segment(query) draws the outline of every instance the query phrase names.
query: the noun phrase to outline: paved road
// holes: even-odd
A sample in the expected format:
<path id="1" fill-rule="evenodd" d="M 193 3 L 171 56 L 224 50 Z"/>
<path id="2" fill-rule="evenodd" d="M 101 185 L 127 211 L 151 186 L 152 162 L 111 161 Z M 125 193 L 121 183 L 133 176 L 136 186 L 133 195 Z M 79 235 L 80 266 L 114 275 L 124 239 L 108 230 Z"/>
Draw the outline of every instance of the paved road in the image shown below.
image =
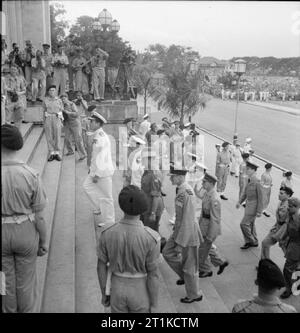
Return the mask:
<path id="1" fill-rule="evenodd" d="M 238 126 L 239 140 L 244 143 L 245 138 L 249 136 L 253 139 L 253 146 L 255 153 L 287 169 L 291 170 L 298 175 L 300 175 L 300 116 L 293 115 L 261 107 L 240 103 L 238 114 Z M 212 99 L 209 103 L 205 111 L 197 114 L 192 120 L 202 127 L 228 140 L 232 140 L 234 123 L 234 118 L 236 101 L 222 101 L 218 99 Z"/>

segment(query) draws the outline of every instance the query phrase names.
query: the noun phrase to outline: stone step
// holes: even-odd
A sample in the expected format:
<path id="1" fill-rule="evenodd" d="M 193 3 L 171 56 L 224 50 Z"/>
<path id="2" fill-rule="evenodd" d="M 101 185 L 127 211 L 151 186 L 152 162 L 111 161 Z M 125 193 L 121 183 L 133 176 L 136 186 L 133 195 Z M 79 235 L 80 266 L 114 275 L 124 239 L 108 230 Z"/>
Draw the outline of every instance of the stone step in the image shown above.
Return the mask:
<path id="1" fill-rule="evenodd" d="M 20 131 L 22 135 L 24 141 L 25 141 L 33 128 L 33 123 L 22 123 L 20 127 Z"/>
<path id="2" fill-rule="evenodd" d="M 27 137 L 21 150 L 17 152 L 17 158 L 23 161 L 28 164 L 29 164 L 34 154 L 35 150 L 39 143 L 42 137 L 44 131 L 43 127 L 39 126 L 33 126 L 33 127 L 30 133 Z"/>
<path id="3" fill-rule="evenodd" d="M 48 150 L 46 138 L 44 133 L 41 139 L 35 150 L 33 157 L 29 164 L 29 166 L 38 171 L 40 176 L 42 177 L 45 170 L 46 164 L 47 166 Z"/>
<path id="4" fill-rule="evenodd" d="M 59 185 L 61 178 L 60 178 L 62 162 L 54 161 L 45 164 L 44 171 L 41 171 L 43 184 L 45 189 L 48 200 L 48 204 L 45 209 L 44 213 L 47 230 L 47 241 L 48 249 L 50 248 L 52 232 L 55 209 L 57 201 L 57 197 Z M 46 275 L 49 253 L 42 257 L 38 257 L 37 267 L 38 285 L 38 291 L 37 312 L 41 312 L 42 302 L 43 302 L 44 288 L 46 279 Z M 44 137 L 43 137 L 38 148 L 43 145 Z M 40 170 L 41 169 L 36 162 L 35 166 Z M 63 139 L 61 142 L 63 148 L 64 141 Z M 46 152 L 48 151 L 44 145 L 44 149 Z M 40 156 L 37 151 L 35 155 Z M 34 155 L 33 162 L 35 159 Z"/>
<path id="5" fill-rule="evenodd" d="M 75 313 L 75 155 L 64 157 L 62 162 L 61 179 L 58 191 L 57 200 L 54 218 L 51 242 L 49 250 L 49 254 L 44 291 L 44 297 L 42 307 L 42 312 L 51 313 Z"/>
<path id="6" fill-rule="evenodd" d="M 76 312 L 83 313 L 105 313 L 104 308 L 101 302 L 101 293 L 98 280 L 97 269 L 96 240 L 96 235 L 94 223 L 94 218 L 90 204 L 82 185 L 88 173 L 88 168 L 86 164 L 86 160 L 76 163 L 76 229 L 75 262 L 75 274 L 76 278 L 75 282 L 76 308 Z"/>

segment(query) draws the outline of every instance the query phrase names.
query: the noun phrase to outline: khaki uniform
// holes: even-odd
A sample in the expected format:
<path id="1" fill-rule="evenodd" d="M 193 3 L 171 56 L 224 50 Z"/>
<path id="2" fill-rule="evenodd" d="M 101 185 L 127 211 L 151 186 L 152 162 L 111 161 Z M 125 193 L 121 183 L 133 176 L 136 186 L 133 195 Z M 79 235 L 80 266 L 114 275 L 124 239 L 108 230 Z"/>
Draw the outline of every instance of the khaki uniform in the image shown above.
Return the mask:
<path id="1" fill-rule="evenodd" d="M 71 141 L 72 136 L 73 136 L 78 153 L 80 158 L 81 158 L 87 155 L 86 154 L 83 143 L 82 135 L 82 131 L 81 124 L 79 116 L 78 111 L 75 104 L 74 103 L 69 101 L 64 105 L 64 109 L 68 111 L 68 112 L 72 112 L 72 116 L 70 115 L 64 115 L 65 140 L 65 142 L 68 152 L 71 153 L 73 152 Z"/>
<path id="2" fill-rule="evenodd" d="M 46 75 L 46 91 L 47 91 L 49 86 L 53 84 L 53 78 L 52 80 L 53 70 L 52 63 L 53 57 L 51 53 L 47 54 L 43 53 L 43 57 L 45 61 L 46 67 L 46 71 L 45 69 Z"/>
<path id="3" fill-rule="evenodd" d="M 246 164 L 244 161 L 240 164 L 239 173 L 239 198 L 240 200 L 241 196 L 245 189 L 248 182 L 248 176 L 246 172 Z"/>
<path id="4" fill-rule="evenodd" d="M 283 238 L 287 237 L 287 245 L 285 255 L 286 260 L 283 271 L 284 276 L 286 283 L 286 288 L 291 290 L 292 286 L 292 276 L 293 272 L 297 270 L 300 265 L 300 209 L 295 214 L 291 216 L 289 214 L 289 220 L 287 224 L 287 228 L 286 233 Z"/>
<path id="5" fill-rule="evenodd" d="M 15 127 L 20 127 L 21 123 L 24 118 L 24 107 L 21 100 L 21 96 L 18 96 L 18 101 L 14 102 L 11 100 L 11 96 L 8 92 L 7 96 L 6 117 L 6 121 L 7 123 L 14 122 Z M 19 92 L 23 92 L 26 90 L 26 86 L 24 82 L 20 76 L 13 77 L 13 76 L 9 74 L 5 77 L 5 81 L 7 92 L 12 91 Z"/>
<path id="6" fill-rule="evenodd" d="M 281 302 L 278 298 L 276 298 L 272 301 L 267 301 L 262 299 L 257 296 L 250 300 L 242 301 L 233 306 L 232 313 L 297 313 L 296 309 L 292 306 Z"/>
<path id="7" fill-rule="evenodd" d="M 203 240 L 200 229 L 195 217 L 194 195 L 191 187 L 187 183 L 183 183 L 178 189 L 175 201 L 175 207 L 176 215 L 173 233 L 167 242 L 163 250 L 163 257 L 172 269 L 176 272 L 179 277 L 185 281 L 185 287 L 188 298 L 193 299 L 198 298 L 202 293 L 198 286 L 198 277 L 199 255 L 198 250 L 200 244 Z"/>
<path id="8" fill-rule="evenodd" d="M 115 223 L 115 214 L 112 190 L 112 178 L 115 169 L 112 161 L 110 140 L 108 136 L 101 127 L 100 129 L 94 132 L 93 139 L 93 146 L 90 170 L 89 174 L 83 185 L 85 191 L 93 206 L 96 211 L 101 211 L 101 218 L 104 223 Z M 97 183 L 92 182 L 94 176 L 99 176 Z"/>
<path id="9" fill-rule="evenodd" d="M 161 186 L 162 186 L 160 178 L 159 171 L 145 170 L 141 180 L 141 188 L 147 196 L 148 206 L 148 210 L 142 214 L 141 218 L 145 226 L 149 227 L 156 231 L 160 230 L 159 229 L 159 222 L 164 209 L 164 205 L 161 192 Z M 149 219 L 151 212 L 155 213 L 156 218 L 154 222 L 150 221 Z"/>
<path id="10" fill-rule="evenodd" d="M 89 93 L 88 80 L 87 76 L 82 70 L 83 67 L 82 66 L 86 63 L 86 59 L 83 57 L 77 57 L 73 60 L 72 65 L 74 74 L 75 72 L 74 89 L 76 91 L 81 91 L 83 95 L 87 95 Z"/>
<path id="11" fill-rule="evenodd" d="M 248 181 L 245 190 L 241 196 L 239 202 L 241 205 L 246 199 L 246 204 L 244 216 L 241 222 L 240 226 L 246 243 L 256 244 L 258 243 L 255 225 L 255 221 L 257 213 L 262 213 L 263 207 L 263 197 L 261 185 L 255 174 Z"/>
<path id="12" fill-rule="evenodd" d="M 91 57 L 92 74 L 93 87 L 94 99 L 104 99 L 105 85 L 105 71 L 106 61 L 104 60 L 104 56 L 101 55 L 98 59 L 96 56 Z"/>
<path id="13" fill-rule="evenodd" d="M 58 95 L 64 94 L 66 91 L 66 86 L 68 75 L 67 67 L 69 64 L 68 57 L 64 54 L 57 54 L 53 57 L 52 61 L 52 65 L 54 69 L 53 82 L 56 87 Z M 57 61 L 60 61 L 61 64 L 57 64 Z"/>
<path id="14" fill-rule="evenodd" d="M 111 313 L 150 313 L 150 306 L 157 304 L 150 304 L 153 299 L 154 295 L 150 295 L 147 286 L 147 282 L 158 282 L 158 264 L 160 253 L 160 237 L 158 233 L 147 227 L 140 221 L 138 223 L 123 219 L 118 223 L 111 226 L 107 226 L 102 232 L 99 241 L 98 252 L 98 259 L 105 264 L 109 264 L 109 268 L 112 272 L 110 305 L 111 304 Z"/>
<path id="15" fill-rule="evenodd" d="M 220 192 L 224 192 L 225 190 L 227 179 L 229 173 L 229 169 L 231 156 L 230 152 L 228 151 L 223 150 L 217 154 L 216 168 L 217 178 L 218 179 L 217 186 L 217 191 Z"/>
<path id="16" fill-rule="evenodd" d="M 40 59 L 40 63 L 38 62 L 36 58 L 33 58 L 31 62 L 32 68 L 32 101 L 36 101 L 37 97 L 41 99 L 44 99 L 46 91 L 46 71 L 45 73 L 46 64 L 45 60 L 42 58 Z"/>
<path id="17" fill-rule="evenodd" d="M 286 243 L 283 238 L 286 232 L 287 224 L 289 218 L 288 211 L 288 200 L 284 200 L 279 203 L 276 212 L 276 222 L 274 226 L 272 228 L 269 233 L 264 239 L 262 242 L 261 257 L 261 259 L 270 259 L 270 247 L 274 245 L 279 241 L 279 245 L 283 250 L 285 253 Z"/>
<path id="18" fill-rule="evenodd" d="M 205 192 L 202 201 L 202 207 L 201 214 L 199 220 L 199 224 L 200 228 L 204 241 L 199 248 L 199 272 L 211 272 L 211 267 L 209 258 L 215 267 L 221 266 L 225 261 L 220 257 L 216 247 L 212 244 L 218 236 L 221 235 L 221 204 L 216 192 L 214 188 L 209 192 Z"/>
<path id="19" fill-rule="evenodd" d="M 63 115 L 62 117 L 63 106 L 62 101 L 57 97 L 51 98 L 46 96 L 43 103 L 44 119 L 44 125 L 45 133 L 47 141 L 49 153 L 52 154 L 59 154 L 60 150 L 61 131 L 62 125 Z"/>
<path id="20" fill-rule="evenodd" d="M 2 311 L 6 313 L 19 312 L 36 312 L 37 285 L 36 268 L 36 264 L 39 241 L 39 236 L 34 223 L 34 217 L 30 215 L 43 210 L 46 206 L 47 200 L 42 184 L 37 172 L 32 169 L 22 162 L 10 161 L 2 162 L 2 270 L 5 275 L 6 283 L 6 295 L 2 296 Z M 22 223 L 5 223 L 5 216 L 17 216 L 29 215 Z"/>

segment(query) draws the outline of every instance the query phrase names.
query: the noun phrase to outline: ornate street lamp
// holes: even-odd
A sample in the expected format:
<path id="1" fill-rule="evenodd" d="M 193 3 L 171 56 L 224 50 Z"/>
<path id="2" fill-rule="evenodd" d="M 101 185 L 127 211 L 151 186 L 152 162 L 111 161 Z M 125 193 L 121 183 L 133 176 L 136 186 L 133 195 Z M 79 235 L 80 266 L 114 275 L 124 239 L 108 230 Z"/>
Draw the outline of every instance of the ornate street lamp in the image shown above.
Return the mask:
<path id="1" fill-rule="evenodd" d="M 237 118 L 239 101 L 240 83 L 240 79 L 242 75 L 246 72 L 246 63 L 243 59 L 239 59 L 235 61 L 234 66 L 234 71 L 237 76 L 238 76 L 237 85 L 237 100 L 235 114 L 234 137 L 234 139 L 237 139 Z"/>

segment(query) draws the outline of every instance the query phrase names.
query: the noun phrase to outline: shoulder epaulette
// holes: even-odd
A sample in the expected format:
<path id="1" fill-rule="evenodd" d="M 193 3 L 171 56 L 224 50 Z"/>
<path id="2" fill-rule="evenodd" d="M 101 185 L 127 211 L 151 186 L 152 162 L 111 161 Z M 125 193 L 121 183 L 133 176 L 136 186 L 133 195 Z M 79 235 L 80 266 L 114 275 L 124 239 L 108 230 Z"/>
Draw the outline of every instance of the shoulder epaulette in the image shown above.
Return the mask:
<path id="1" fill-rule="evenodd" d="M 149 227 L 145 226 L 144 225 L 145 230 L 149 233 L 156 242 L 160 241 L 161 237 L 158 232 L 157 232 Z"/>

